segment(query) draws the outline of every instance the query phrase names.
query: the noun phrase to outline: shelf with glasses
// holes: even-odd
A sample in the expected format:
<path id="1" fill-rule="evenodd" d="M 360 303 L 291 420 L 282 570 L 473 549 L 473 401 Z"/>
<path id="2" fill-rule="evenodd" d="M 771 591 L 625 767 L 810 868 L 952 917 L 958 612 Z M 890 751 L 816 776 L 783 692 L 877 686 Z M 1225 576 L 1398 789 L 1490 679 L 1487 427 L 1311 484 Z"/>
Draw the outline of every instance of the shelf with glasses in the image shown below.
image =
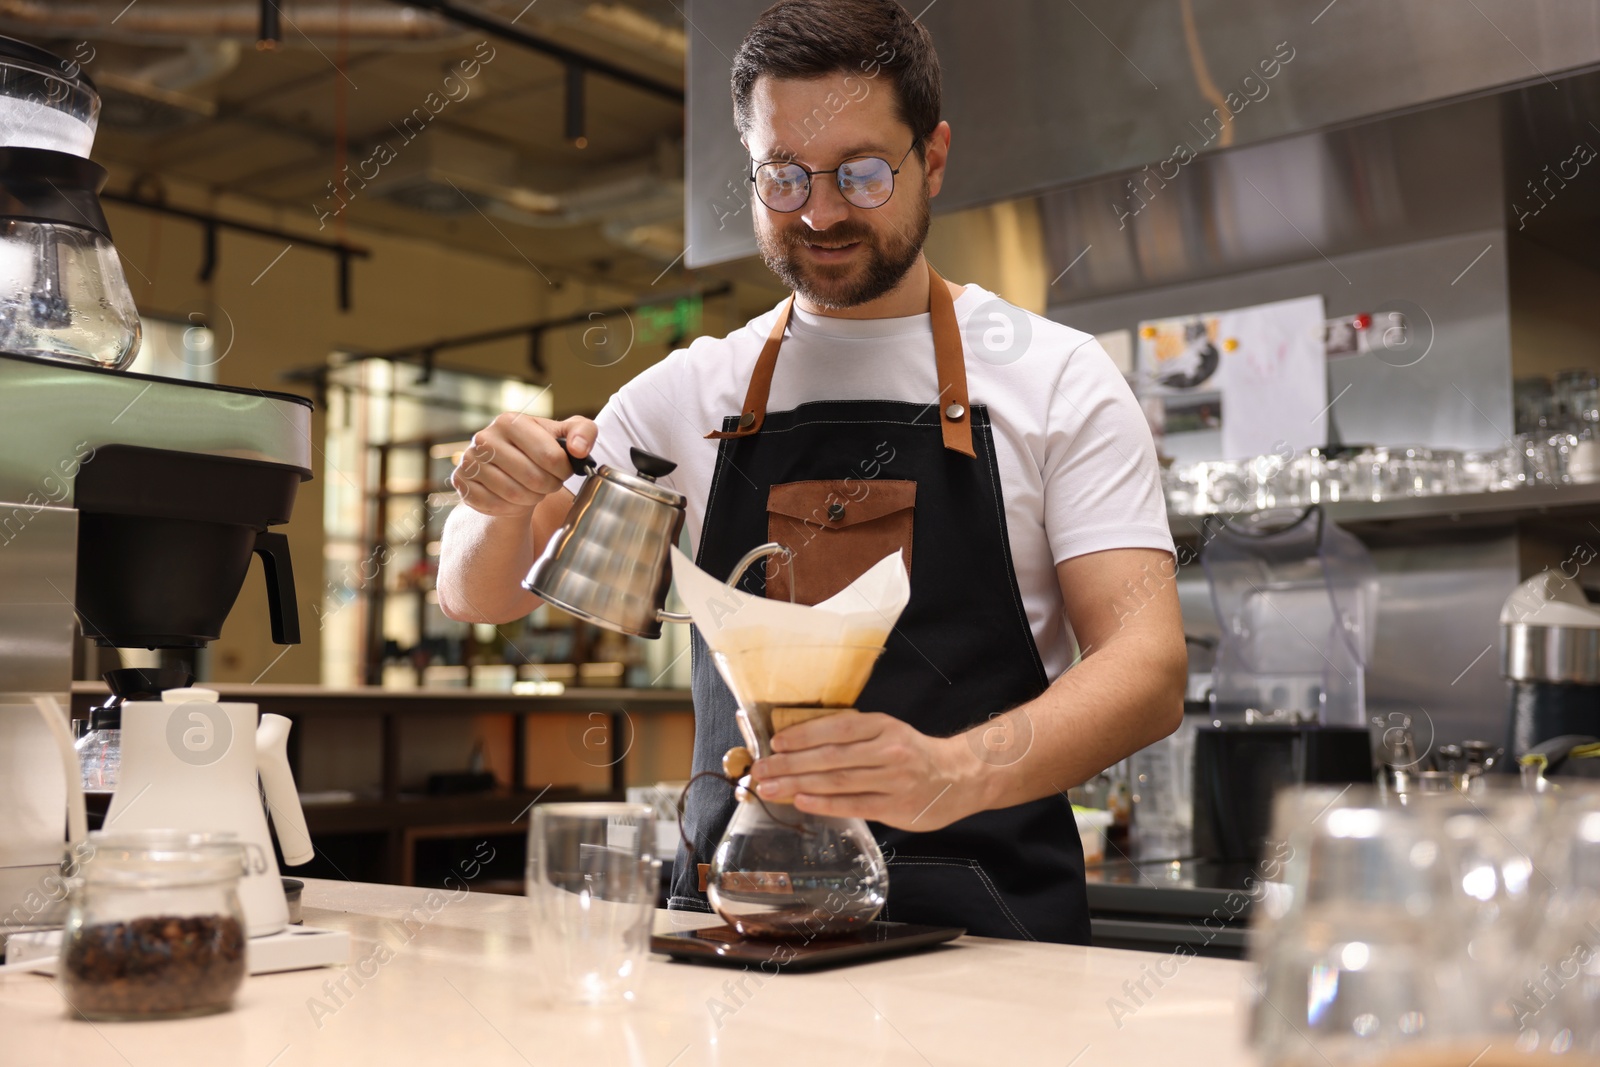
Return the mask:
<path id="1" fill-rule="evenodd" d="M 1359 535 L 1389 532 L 1422 532 L 1508 524 L 1528 519 L 1555 518 L 1581 519 L 1592 513 L 1600 523 L 1600 481 L 1539 486 L 1488 492 L 1390 497 L 1385 499 L 1347 499 L 1322 503 L 1328 518 Z M 1174 537 L 1181 541 L 1200 540 L 1206 515 L 1169 511 L 1168 518 Z M 1237 518 L 1264 510 L 1299 511 L 1306 504 L 1285 504 L 1269 509 L 1248 508 L 1234 513 L 1219 513 L 1219 517 Z"/>

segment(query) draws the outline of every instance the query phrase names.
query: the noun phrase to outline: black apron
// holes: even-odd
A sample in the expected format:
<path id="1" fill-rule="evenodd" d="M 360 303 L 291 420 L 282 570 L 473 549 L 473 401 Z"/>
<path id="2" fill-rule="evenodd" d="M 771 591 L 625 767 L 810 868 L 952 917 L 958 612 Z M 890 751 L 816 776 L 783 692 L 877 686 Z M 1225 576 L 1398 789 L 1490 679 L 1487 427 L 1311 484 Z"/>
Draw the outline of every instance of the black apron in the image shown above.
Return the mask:
<path id="1" fill-rule="evenodd" d="M 793 299 L 781 312 L 754 374 L 744 413 L 727 418 L 721 440 L 696 561 L 708 574 L 727 576 L 745 551 L 782 533 L 810 532 L 824 561 L 845 536 L 867 541 L 874 562 L 885 554 L 883 539 L 908 538 L 911 597 L 856 706 L 893 715 L 932 737 L 953 735 L 1038 696 L 1048 685 L 1014 575 L 988 411 L 981 405 L 968 410 L 960 335 L 948 289 L 930 267 L 930 307 L 942 389 L 938 402 L 823 401 L 768 415 L 764 400 Z M 1070 804 L 1058 795 L 969 817 L 937 831 L 917 833 L 870 823 L 890 868 L 885 920 L 964 927 L 974 935 L 1086 944 L 1090 937 L 1081 846 Z M 744 742 L 736 727 L 734 702 L 696 627 L 691 636 L 696 726 L 693 771 L 718 770 L 725 751 Z M 701 863 L 711 857 L 733 811 L 731 789 L 703 779 L 691 791 L 684 824 Z M 672 908 L 709 910 L 695 865 L 680 845 L 670 902 Z M 769 591 L 760 566 L 751 568 L 738 587 L 757 596 Z M 801 550 L 793 573 L 797 585 L 818 572 Z M 829 528 L 871 511 L 850 533 Z M 914 506 L 903 509 L 906 483 L 914 483 Z M 834 591 L 831 586 L 803 599 L 811 603 Z M 810 511 L 794 507 L 814 496 Z M 874 486 L 896 487 L 874 497 Z M 832 583 L 851 580 L 864 566 Z"/>

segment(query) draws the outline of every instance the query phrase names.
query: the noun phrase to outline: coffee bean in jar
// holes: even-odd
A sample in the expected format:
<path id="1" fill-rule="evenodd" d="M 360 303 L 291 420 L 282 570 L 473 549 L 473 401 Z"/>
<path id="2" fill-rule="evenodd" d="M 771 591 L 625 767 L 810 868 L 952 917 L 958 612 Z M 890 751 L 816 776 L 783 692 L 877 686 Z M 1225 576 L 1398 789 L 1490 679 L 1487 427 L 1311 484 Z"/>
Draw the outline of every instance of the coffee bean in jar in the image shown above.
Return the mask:
<path id="1" fill-rule="evenodd" d="M 189 1015 L 227 1009 L 246 971 L 246 939 L 243 925 L 233 916 L 159 916 L 90 925 L 78 931 L 65 955 L 64 990 L 74 1010 L 92 1018 Z"/>
<path id="2" fill-rule="evenodd" d="M 162 831 L 90 835 L 92 852 L 72 890 L 69 919 L 63 937 L 58 979 L 71 1014 L 94 1020 L 131 1020 L 173 1018 L 228 1010 L 247 973 L 247 935 L 238 889 L 244 854 L 238 844 L 211 836 Z"/>

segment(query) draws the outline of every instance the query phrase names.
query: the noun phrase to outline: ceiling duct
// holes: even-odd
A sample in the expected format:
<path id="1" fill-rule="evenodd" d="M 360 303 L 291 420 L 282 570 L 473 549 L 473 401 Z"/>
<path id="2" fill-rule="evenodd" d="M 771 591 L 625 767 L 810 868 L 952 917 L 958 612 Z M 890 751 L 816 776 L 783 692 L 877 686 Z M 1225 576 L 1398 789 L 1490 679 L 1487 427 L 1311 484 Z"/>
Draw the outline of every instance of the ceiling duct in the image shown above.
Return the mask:
<path id="1" fill-rule="evenodd" d="M 210 84 L 233 70 L 238 65 L 242 49 L 240 42 L 229 39 L 191 41 L 183 50 L 154 60 L 141 67 L 127 70 L 95 69 L 94 78 L 102 96 L 101 123 L 108 127 L 147 133 L 167 132 L 216 115 L 216 101 L 188 91 Z"/>
<path id="2" fill-rule="evenodd" d="M 600 223 L 608 239 L 658 259 L 666 244 L 676 245 L 664 256 L 669 261 L 682 250 L 681 238 L 664 238 L 660 228 L 682 223 L 681 144 L 664 142 L 655 153 L 611 168 L 586 173 L 573 186 L 555 190 L 536 188 L 522 178 L 520 164 L 514 149 L 439 127 L 413 143 L 390 144 L 394 157 L 362 191 L 435 216 L 469 215 L 478 212 L 526 226 L 549 229 Z"/>
<path id="3" fill-rule="evenodd" d="M 255 42 L 260 28 L 261 6 L 257 0 L 195 4 L 140 0 L 134 4 L 45 0 L 0 0 L 0 29 L 27 36 L 68 37 L 186 46 L 197 38 Z M 438 46 L 462 43 L 470 39 L 460 27 L 439 16 L 386 2 L 353 0 L 343 6 L 335 0 L 319 0 L 313 3 L 282 2 L 278 5 L 288 28 L 283 43 L 287 47 L 337 39 L 342 32 L 353 45 L 415 42 Z"/>

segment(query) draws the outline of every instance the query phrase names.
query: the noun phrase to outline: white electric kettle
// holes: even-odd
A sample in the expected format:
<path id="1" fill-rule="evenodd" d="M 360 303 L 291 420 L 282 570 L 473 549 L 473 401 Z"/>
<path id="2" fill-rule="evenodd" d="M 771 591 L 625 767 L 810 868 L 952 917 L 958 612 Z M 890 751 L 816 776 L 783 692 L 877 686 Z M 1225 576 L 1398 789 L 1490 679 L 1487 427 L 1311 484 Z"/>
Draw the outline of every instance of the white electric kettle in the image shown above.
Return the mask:
<path id="1" fill-rule="evenodd" d="M 63 802 L 65 806 L 69 843 L 81 842 L 86 834 L 85 801 L 67 715 L 53 695 L 31 694 L 31 708 L 22 694 L 0 694 L 0 918 L 4 918 L 0 933 L 21 928 L 60 925 L 64 917 L 65 894 L 60 885 L 63 850 Z"/>
<path id="2" fill-rule="evenodd" d="M 288 923 L 288 908 L 261 800 L 263 788 L 287 866 L 307 863 L 314 854 L 286 754 L 290 720 L 275 714 L 259 715 L 256 704 L 219 702 L 217 692 L 199 688 L 165 690 L 160 701 L 131 701 L 122 705 L 120 778 L 104 823 L 107 830 L 122 831 L 156 829 L 233 834 L 245 848 L 247 869 L 239 890 L 251 938 L 281 932 Z"/>

